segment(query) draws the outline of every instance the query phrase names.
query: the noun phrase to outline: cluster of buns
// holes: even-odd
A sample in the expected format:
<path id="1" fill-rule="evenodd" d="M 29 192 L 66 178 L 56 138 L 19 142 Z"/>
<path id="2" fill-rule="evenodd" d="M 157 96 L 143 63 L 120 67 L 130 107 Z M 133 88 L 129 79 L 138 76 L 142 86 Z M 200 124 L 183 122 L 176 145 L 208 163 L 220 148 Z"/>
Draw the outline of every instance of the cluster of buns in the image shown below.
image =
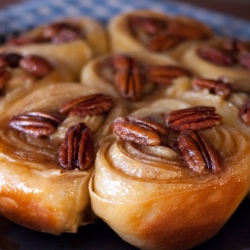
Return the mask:
<path id="1" fill-rule="evenodd" d="M 0 214 L 15 222 L 32 229 L 53 234 L 60 234 L 64 232 L 77 232 L 78 227 L 102 219 L 124 240 L 141 249 L 189 249 L 213 237 L 224 225 L 250 190 L 250 82 L 250 42 L 229 38 L 219 37 L 205 24 L 186 17 L 175 16 L 148 10 L 136 10 L 128 13 L 122 13 L 110 19 L 107 26 L 87 17 L 65 19 L 38 27 L 9 40 L 0 47 L 0 86 L 1 90 L 0 109 Z"/>

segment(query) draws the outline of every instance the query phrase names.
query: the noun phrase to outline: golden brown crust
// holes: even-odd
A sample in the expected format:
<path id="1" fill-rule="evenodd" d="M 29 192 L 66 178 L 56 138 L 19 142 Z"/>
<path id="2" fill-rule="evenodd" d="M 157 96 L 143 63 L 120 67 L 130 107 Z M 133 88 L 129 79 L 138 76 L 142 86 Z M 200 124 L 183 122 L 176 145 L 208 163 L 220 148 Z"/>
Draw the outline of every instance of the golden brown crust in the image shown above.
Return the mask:
<path id="1" fill-rule="evenodd" d="M 124 114 L 125 110 L 119 104 L 108 114 L 103 114 L 85 117 L 78 117 L 76 116 L 67 118 L 62 122 L 54 133 L 46 137 L 36 137 L 14 129 L 9 124 L 10 119 L 16 115 L 32 111 L 53 113 L 61 107 L 66 102 L 81 96 L 97 93 L 94 89 L 89 89 L 79 84 L 73 83 L 60 83 L 60 89 L 56 83 L 54 84 L 44 85 L 32 90 L 23 98 L 17 98 L 8 106 L 8 110 L 2 110 L 0 132 L 1 136 L 0 149 L 0 177 L 2 180 L 0 190 L 0 198 L 1 214 L 9 219 L 32 229 L 54 234 L 60 234 L 64 232 L 77 232 L 78 227 L 82 225 L 91 223 L 95 218 L 90 208 L 90 202 L 88 190 L 88 182 L 93 169 L 91 164 L 87 170 L 83 171 L 77 168 L 72 170 L 67 170 L 61 167 L 58 162 L 59 146 L 64 138 L 66 130 L 73 125 L 83 122 L 90 127 L 95 138 L 95 144 L 98 145 L 99 140 L 108 132 L 109 122 L 119 115 Z"/>
<path id="2" fill-rule="evenodd" d="M 177 46 L 170 50 L 158 53 L 150 50 L 139 40 L 134 36 L 129 25 L 129 18 L 136 16 L 150 18 L 156 18 L 162 20 L 167 23 L 173 22 L 193 27 L 196 27 L 197 30 L 200 30 L 209 37 L 213 37 L 214 35 L 213 31 L 208 27 L 204 24 L 198 21 L 182 16 L 172 16 L 165 13 L 149 10 L 137 10 L 126 13 L 120 14 L 115 17 L 109 21 L 108 27 L 108 31 L 110 36 L 111 49 L 113 52 L 134 54 L 134 52 L 146 54 L 152 54 L 157 57 L 164 59 L 165 56 L 168 55 L 178 59 L 180 54 L 182 54 L 182 46 L 195 42 L 195 40 L 189 40 L 182 42 Z"/>
<path id="3" fill-rule="evenodd" d="M 173 59 L 167 56 L 162 59 L 151 54 L 135 53 L 131 55 L 124 53 L 113 53 L 90 60 L 82 69 L 80 78 L 83 85 L 97 89 L 101 92 L 112 96 L 118 99 L 131 110 L 134 110 L 146 104 L 165 96 L 166 90 L 172 84 L 177 81 L 180 81 L 190 75 L 191 75 L 191 72 L 181 66 Z M 129 60 L 133 60 L 139 65 L 142 78 L 141 82 L 142 84 L 142 92 L 140 98 L 133 100 L 123 97 L 119 92 L 115 83 L 117 71 L 114 66 L 114 59 L 119 57 L 128 58 Z M 165 72 L 162 77 L 166 81 L 163 83 L 158 83 L 150 79 L 149 72 L 150 68 L 157 68 L 157 67 L 162 68 L 162 72 Z M 131 66 L 131 72 L 135 69 Z"/>
<path id="4" fill-rule="evenodd" d="M 71 70 L 75 77 L 75 80 L 78 80 L 79 72 L 83 65 L 93 57 L 107 53 L 109 51 L 108 36 L 105 27 L 99 22 L 91 18 L 85 17 L 80 17 L 78 18 L 67 18 L 58 20 L 57 22 L 64 22 L 69 24 L 78 26 L 84 35 L 83 39 L 77 39 L 70 42 L 57 44 L 57 43 L 42 42 L 42 43 L 37 42 L 35 43 L 29 43 L 25 45 L 14 46 L 6 45 L 2 47 L 1 51 L 13 51 L 20 52 L 20 51 L 24 54 L 34 54 L 57 60 Z M 36 27 L 28 32 L 22 34 L 22 36 L 35 37 L 40 37 L 44 29 L 50 24 L 47 24 Z"/>
<path id="5" fill-rule="evenodd" d="M 152 147 L 144 146 L 136 146 L 128 142 L 123 142 L 111 136 L 104 140 L 97 155 L 94 172 L 89 186 L 92 205 L 94 212 L 110 226 L 126 241 L 142 249 L 184 249 L 191 248 L 207 240 L 216 234 L 226 222 L 238 206 L 249 190 L 249 160 L 248 152 L 250 145 L 247 137 L 233 128 L 225 125 L 220 125 L 203 132 L 219 153 L 223 170 L 218 174 L 209 173 L 205 174 L 198 174 L 184 167 L 180 158 L 172 149 L 161 146 Z M 164 100 L 149 107 L 136 111 L 135 115 L 147 116 L 151 112 L 161 112 L 166 106 L 170 109 L 189 107 L 187 103 L 179 101 Z"/>
<path id="6" fill-rule="evenodd" d="M 219 65 L 210 61 L 204 59 L 198 55 L 198 50 L 205 46 L 217 46 L 227 39 L 223 38 L 217 38 L 207 42 L 194 44 L 185 48 L 185 52 L 182 55 L 180 61 L 185 65 L 197 75 L 206 78 L 214 79 L 223 78 L 228 79 L 228 81 L 235 85 L 237 89 L 242 91 L 249 92 L 250 88 L 249 86 L 250 71 L 249 69 L 238 64 L 230 65 L 231 66 L 223 65 Z"/>

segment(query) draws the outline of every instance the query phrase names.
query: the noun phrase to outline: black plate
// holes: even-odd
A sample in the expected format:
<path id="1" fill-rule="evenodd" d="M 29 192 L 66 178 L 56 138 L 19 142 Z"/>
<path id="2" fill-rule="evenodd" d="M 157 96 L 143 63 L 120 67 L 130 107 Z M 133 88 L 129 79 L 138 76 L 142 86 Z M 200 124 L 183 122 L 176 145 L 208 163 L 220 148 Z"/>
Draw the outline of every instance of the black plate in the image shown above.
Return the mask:
<path id="1" fill-rule="evenodd" d="M 60 250 L 97 250 L 101 249 L 118 250 L 135 250 L 138 249 L 128 244 L 119 238 L 103 221 L 99 220 L 96 224 L 80 227 L 77 234 L 63 234 L 59 236 L 56 236 L 34 231 L 13 223 L 4 218 L 0 217 L 1 230 L 0 241 L 0 250 L 7 250 Z M 250 199 L 245 199 L 219 233 L 210 240 L 195 248 L 194 250 L 250 250 Z"/>

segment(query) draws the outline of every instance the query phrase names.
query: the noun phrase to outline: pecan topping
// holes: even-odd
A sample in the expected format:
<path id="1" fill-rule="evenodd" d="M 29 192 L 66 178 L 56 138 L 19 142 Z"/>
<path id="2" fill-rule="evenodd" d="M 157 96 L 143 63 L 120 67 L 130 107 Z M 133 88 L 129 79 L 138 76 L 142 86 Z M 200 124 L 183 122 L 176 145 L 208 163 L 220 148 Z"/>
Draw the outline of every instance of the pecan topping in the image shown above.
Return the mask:
<path id="1" fill-rule="evenodd" d="M 210 128 L 219 124 L 220 124 L 222 118 L 219 114 L 215 113 L 215 108 L 213 107 L 201 106 L 197 106 L 195 107 L 194 107 L 183 109 L 172 111 L 166 116 L 166 122 L 170 128 L 174 129 L 175 130 L 180 131 L 188 129 L 197 130 L 201 130 L 205 129 Z"/>
<path id="2" fill-rule="evenodd" d="M 38 77 L 44 77 L 46 76 L 52 71 L 53 67 L 50 62 L 43 58 L 39 56 L 35 55 L 27 55 L 22 58 L 19 63 L 19 66 L 28 72 Z"/>
<path id="3" fill-rule="evenodd" d="M 199 40 L 204 39 L 211 37 L 210 32 L 200 27 L 195 24 L 187 24 L 183 22 L 176 20 L 166 20 L 158 18 L 151 17 L 135 16 L 131 16 L 129 19 L 129 24 L 131 28 L 132 32 L 139 37 L 147 38 L 145 41 L 142 41 L 151 51 L 160 52 L 169 50 L 173 48 L 183 41 L 187 39 Z M 138 35 L 142 34 L 142 36 L 138 36 Z"/>
<path id="4" fill-rule="evenodd" d="M 246 125 L 250 125 L 250 100 L 249 100 L 240 108 L 239 112 L 240 118 Z"/>
<path id="5" fill-rule="evenodd" d="M 61 120 L 58 116 L 53 115 L 40 112 L 28 112 L 23 114 L 15 116 L 10 120 L 9 125 L 13 128 L 23 132 L 27 134 L 30 134 L 36 137 L 47 136 L 48 136 L 55 132 L 55 131 Z"/>
<path id="6" fill-rule="evenodd" d="M 55 22 L 57 23 L 52 23 L 46 26 L 43 31 L 43 35 L 42 35 L 44 38 L 49 40 L 54 43 L 62 43 L 69 42 L 82 37 L 80 28 L 77 26 L 69 23 L 63 22 Z"/>
<path id="7" fill-rule="evenodd" d="M 203 46 L 205 47 L 201 47 L 198 51 L 198 55 L 202 58 L 211 62 L 218 65 L 225 66 L 231 66 L 235 64 L 236 62 L 236 61 L 233 55 L 229 52 L 220 48 L 218 48 L 207 46 Z"/>
<path id="8" fill-rule="evenodd" d="M 166 32 L 164 32 L 160 34 L 153 37 L 150 40 L 147 46 L 149 49 L 150 50 L 156 52 L 161 52 L 170 50 L 175 47 L 179 44 L 185 40 L 185 38 L 181 36 L 177 35 L 170 34 Z"/>
<path id="9" fill-rule="evenodd" d="M 210 33 L 209 33 L 204 29 L 194 24 L 188 24 L 181 22 L 177 21 L 173 21 L 169 23 L 167 31 L 169 34 L 182 37 L 185 39 L 198 40 L 206 39 L 212 36 L 211 35 Z"/>
<path id="10" fill-rule="evenodd" d="M 165 125 L 159 124 L 161 123 L 156 122 L 149 118 L 142 118 L 130 116 L 128 116 L 124 118 L 123 117 L 119 117 L 114 120 L 112 124 L 113 133 L 117 135 L 120 138 L 125 141 L 133 142 L 137 144 L 143 145 L 156 146 L 161 144 L 161 136 L 167 135 L 168 131 Z"/>
<path id="11" fill-rule="evenodd" d="M 241 53 L 240 53 L 238 57 L 239 63 L 248 69 L 250 69 L 250 49 L 249 52 Z"/>
<path id="12" fill-rule="evenodd" d="M 121 55 L 118 57 L 113 58 L 114 66 L 117 69 L 115 73 L 115 86 L 120 96 L 125 99 L 129 99 L 135 101 L 140 99 L 142 95 L 142 86 L 144 79 L 144 77 L 138 64 L 133 58 L 127 56 L 123 56 Z"/>
<path id="13" fill-rule="evenodd" d="M 165 29 L 167 24 L 166 21 L 158 18 L 149 17 L 139 16 L 131 16 L 129 19 L 129 21 L 130 25 L 133 30 L 137 30 L 139 29 L 149 34 L 156 34 L 164 30 Z"/>
<path id="14" fill-rule="evenodd" d="M 178 145 L 181 153 L 187 166 L 194 171 L 201 174 L 205 172 L 208 168 L 211 171 L 216 174 L 221 173 L 222 169 L 220 158 L 217 152 L 213 146 L 208 140 L 202 133 L 198 131 L 189 130 L 185 130 L 180 133 L 178 140 Z"/>
<path id="15" fill-rule="evenodd" d="M 0 56 L 0 68 L 5 68 L 9 67 L 14 68 L 19 66 L 19 63 L 22 57 L 20 54 L 14 53 L 1 53 Z"/>
<path id="16" fill-rule="evenodd" d="M 4 88 L 10 77 L 10 72 L 8 70 L 4 69 L 1 69 L 0 67 L 0 91 Z"/>
<path id="17" fill-rule="evenodd" d="M 43 27 L 42 33 L 36 36 L 34 36 L 24 35 L 12 38 L 7 41 L 7 45 L 14 46 L 19 46 L 37 43 L 44 43 L 48 42 L 57 43 L 65 43 L 70 42 L 76 39 L 83 38 L 84 36 L 81 31 L 80 27 L 77 26 L 66 22 L 56 22 Z"/>
<path id="18" fill-rule="evenodd" d="M 21 36 L 20 36 L 9 39 L 6 44 L 10 46 L 20 46 L 32 44 L 36 43 L 40 43 L 45 42 L 44 38 L 40 37 L 33 37 L 25 35 Z"/>
<path id="19" fill-rule="evenodd" d="M 241 52 L 248 51 L 249 53 L 250 49 L 250 42 L 248 41 L 242 41 L 235 39 L 225 39 L 227 40 L 223 41 L 222 47 L 226 49 L 227 50 L 234 52 Z"/>
<path id="20" fill-rule="evenodd" d="M 124 55 L 120 54 L 116 54 L 118 55 L 115 55 L 111 58 L 112 62 L 112 66 L 113 66 L 115 70 L 127 70 L 134 67 L 139 67 L 139 65 L 136 60 L 131 57 Z"/>
<path id="21" fill-rule="evenodd" d="M 219 46 L 215 47 L 211 46 L 204 47 L 199 50 L 198 53 L 204 59 L 216 64 L 224 66 L 230 66 L 237 63 L 249 69 L 250 69 L 250 42 L 248 41 L 241 41 L 234 39 L 226 39 L 226 40 L 222 42 Z"/>
<path id="22" fill-rule="evenodd" d="M 222 79 L 215 80 L 202 78 L 194 78 L 191 83 L 194 89 L 201 89 L 205 88 L 209 89 L 210 93 L 212 93 L 221 96 L 222 98 L 226 98 L 232 93 L 234 89 L 233 85 L 227 82 L 226 80 Z"/>
<path id="23" fill-rule="evenodd" d="M 58 159 L 60 166 L 68 170 L 78 169 L 83 170 L 87 170 L 90 166 L 93 160 L 94 152 L 94 143 L 90 129 L 83 123 L 78 124 L 73 126 L 68 129 L 65 135 L 65 137 L 59 149 L 59 155 Z"/>
<path id="24" fill-rule="evenodd" d="M 191 76 L 191 73 L 187 70 L 183 68 L 176 66 L 149 66 L 146 73 L 147 75 L 147 79 L 155 83 L 162 84 L 167 84 L 165 85 L 171 84 L 174 79 L 183 76 Z"/>
<path id="25" fill-rule="evenodd" d="M 93 94 L 91 95 L 83 96 L 68 102 L 63 105 L 59 111 L 62 114 L 70 116 L 74 116 L 75 115 L 84 117 L 90 115 L 90 116 L 95 115 L 99 115 L 109 111 L 112 108 L 113 104 L 112 98 L 110 96 L 102 94 Z"/>

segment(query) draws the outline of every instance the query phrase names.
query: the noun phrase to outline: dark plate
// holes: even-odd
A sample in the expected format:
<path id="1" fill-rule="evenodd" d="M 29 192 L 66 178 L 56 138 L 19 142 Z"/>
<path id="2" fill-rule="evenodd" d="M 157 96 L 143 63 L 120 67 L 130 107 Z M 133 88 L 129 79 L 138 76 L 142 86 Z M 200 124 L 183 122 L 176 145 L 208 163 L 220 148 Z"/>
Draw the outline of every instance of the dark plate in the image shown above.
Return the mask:
<path id="1" fill-rule="evenodd" d="M 80 249 L 89 250 L 110 249 L 118 250 L 135 250 L 136 248 L 128 244 L 119 238 L 104 222 L 100 220 L 95 224 L 90 225 L 79 228 L 78 234 L 64 234 L 57 236 L 36 232 L 15 224 L 3 218 L 0 218 L 1 227 L 0 244 L 0 249 L 3 250 L 54 250 L 58 249 L 63 250 L 76 250 Z M 249 214 L 250 208 L 250 199 L 245 199 L 232 216 L 219 233 L 209 240 L 193 250 L 250 250 L 250 218 Z"/>

